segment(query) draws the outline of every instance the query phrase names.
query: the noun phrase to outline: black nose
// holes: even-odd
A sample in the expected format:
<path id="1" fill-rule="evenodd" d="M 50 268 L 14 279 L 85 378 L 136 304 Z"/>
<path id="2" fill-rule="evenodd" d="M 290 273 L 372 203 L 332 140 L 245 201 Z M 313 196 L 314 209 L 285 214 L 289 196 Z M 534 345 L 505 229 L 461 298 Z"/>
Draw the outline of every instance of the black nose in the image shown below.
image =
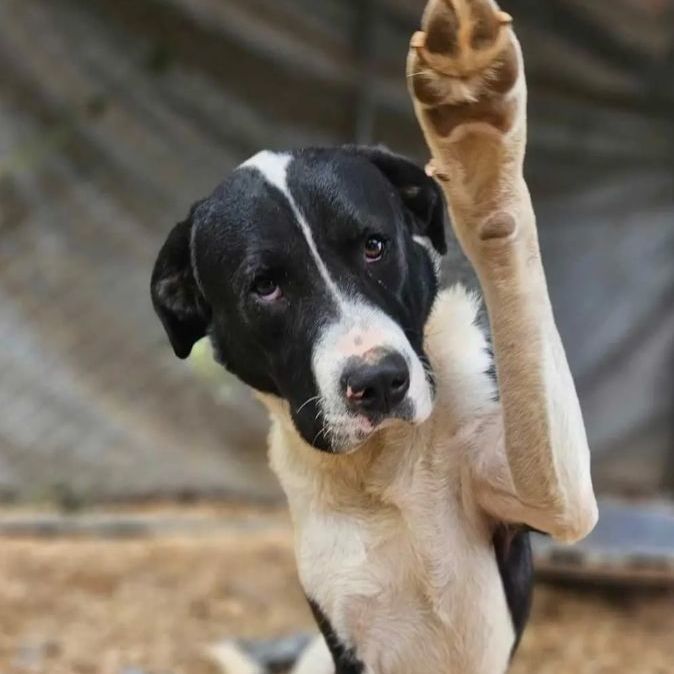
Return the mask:
<path id="1" fill-rule="evenodd" d="M 362 412 L 373 414 L 387 414 L 403 400 L 409 388 L 409 370 L 405 360 L 399 353 L 387 353 L 373 364 L 363 361 L 355 362 L 347 368 L 342 378 L 343 391 L 348 404 L 352 409 Z"/>

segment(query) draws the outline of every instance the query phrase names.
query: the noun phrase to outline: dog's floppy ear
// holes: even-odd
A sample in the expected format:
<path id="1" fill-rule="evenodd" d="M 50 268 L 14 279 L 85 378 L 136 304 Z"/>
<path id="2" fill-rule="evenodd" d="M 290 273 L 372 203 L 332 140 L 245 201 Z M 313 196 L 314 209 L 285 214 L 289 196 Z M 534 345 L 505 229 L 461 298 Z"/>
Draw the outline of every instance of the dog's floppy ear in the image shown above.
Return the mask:
<path id="1" fill-rule="evenodd" d="M 153 306 L 161 321 L 176 355 L 183 360 L 188 357 L 194 344 L 205 335 L 211 318 L 211 311 L 198 285 L 192 263 L 191 244 L 194 213 L 197 205 L 193 206 L 187 219 L 175 226 L 161 249 L 152 274 L 151 291 Z"/>
<path id="2" fill-rule="evenodd" d="M 346 146 L 345 151 L 367 157 L 396 188 L 404 204 L 412 216 L 412 234 L 428 238 L 436 250 L 444 255 L 447 251 L 445 228 L 447 210 L 442 190 L 436 181 L 427 175 L 424 170 L 408 159 L 390 152 L 383 147 L 359 146 Z"/>

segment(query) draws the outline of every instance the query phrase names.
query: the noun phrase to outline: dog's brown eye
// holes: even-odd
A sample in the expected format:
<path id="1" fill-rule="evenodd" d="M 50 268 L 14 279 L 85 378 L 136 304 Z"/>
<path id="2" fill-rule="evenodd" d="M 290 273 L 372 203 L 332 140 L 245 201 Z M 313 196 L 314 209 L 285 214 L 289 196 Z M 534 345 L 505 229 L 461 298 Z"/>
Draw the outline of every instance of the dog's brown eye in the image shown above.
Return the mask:
<path id="1" fill-rule="evenodd" d="M 385 242 L 380 236 L 370 236 L 365 243 L 365 257 L 368 262 L 378 262 L 383 256 L 385 248 Z"/>
<path id="2" fill-rule="evenodd" d="M 255 279 L 252 289 L 255 294 L 265 301 L 272 301 L 281 297 L 282 293 L 279 285 L 270 277 L 261 276 Z"/>

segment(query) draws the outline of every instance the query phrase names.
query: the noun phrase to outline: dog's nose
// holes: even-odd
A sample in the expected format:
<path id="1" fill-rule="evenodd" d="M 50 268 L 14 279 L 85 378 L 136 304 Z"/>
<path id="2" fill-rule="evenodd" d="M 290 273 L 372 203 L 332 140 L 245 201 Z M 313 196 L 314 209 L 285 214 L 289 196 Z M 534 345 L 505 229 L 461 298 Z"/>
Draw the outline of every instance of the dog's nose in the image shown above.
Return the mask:
<path id="1" fill-rule="evenodd" d="M 366 413 L 387 414 L 403 400 L 409 388 L 409 372 L 407 364 L 403 356 L 397 353 L 387 353 L 375 363 L 355 363 L 345 371 L 342 381 L 347 402 L 352 409 Z"/>

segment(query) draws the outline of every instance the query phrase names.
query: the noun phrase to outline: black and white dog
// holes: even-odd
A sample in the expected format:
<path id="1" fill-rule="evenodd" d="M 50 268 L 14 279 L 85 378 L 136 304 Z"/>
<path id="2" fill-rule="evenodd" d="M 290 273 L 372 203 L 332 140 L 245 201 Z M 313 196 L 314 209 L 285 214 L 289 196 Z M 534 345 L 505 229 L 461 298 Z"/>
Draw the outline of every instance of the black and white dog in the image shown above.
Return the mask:
<path id="1" fill-rule="evenodd" d="M 431 414 L 434 383 L 423 345 L 424 328 L 438 291 L 437 260 L 446 250 L 444 223 L 446 210 L 440 187 L 412 163 L 381 150 L 354 147 L 339 149 L 312 149 L 280 154 L 262 152 L 238 168 L 210 197 L 194 206 L 188 219 L 175 228 L 160 255 L 153 282 L 154 302 L 178 357 L 188 356 L 195 341 L 209 333 L 219 362 L 256 390 L 287 401 L 293 422 L 305 442 L 320 450 L 337 454 L 352 451 L 390 418 L 422 423 Z"/>
<path id="2" fill-rule="evenodd" d="M 497 186 L 475 180 L 475 157 L 485 157 L 495 143 L 480 110 L 445 133 L 430 127 L 437 104 L 425 99 L 421 86 L 412 94 L 443 185 L 407 160 L 378 148 L 350 147 L 260 153 L 239 167 L 170 234 L 156 263 L 152 281 L 152 300 L 177 355 L 185 359 L 196 341 L 208 334 L 218 361 L 256 391 L 271 414 L 270 457 L 291 506 L 300 579 L 323 635 L 296 666 L 301 674 L 503 674 L 521 634 L 529 608 L 532 571 L 527 526 L 569 541 L 585 535 L 597 520 L 582 419 L 549 304 L 535 236 L 535 226 L 517 152 L 523 153 L 521 110 L 515 111 L 503 136 L 511 154 L 480 162 L 480 175 L 501 171 Z M 460 285 L 439 290 L 439 259 L 447 250 L 444 191 L 450 203 L 455 229 L 480 278 L 491 321 L 500 390 L 489 373 L 492 363 L 486 336 L 476 320 L 480 299 Z M 453 92 L 453 75 L 417 63 L 435 58 L 429 39 L 447 7 L 472 11 L 491 2 L 432 0 L 426 18 L 428 38 L 415 36 L 412 70 Z M 498 28 L 496 57 L 514 48 L 516 74 L 509 93 L 520 106 L 524 88 L 516 39 L 508 26 Z M 469 78 L 461 81 L 465 96 L 480 105 Z M 477 135 L 466 143 L 466 127 L 473 125 Z M 440 104 L 456 109 L 451 95 Z"/>

